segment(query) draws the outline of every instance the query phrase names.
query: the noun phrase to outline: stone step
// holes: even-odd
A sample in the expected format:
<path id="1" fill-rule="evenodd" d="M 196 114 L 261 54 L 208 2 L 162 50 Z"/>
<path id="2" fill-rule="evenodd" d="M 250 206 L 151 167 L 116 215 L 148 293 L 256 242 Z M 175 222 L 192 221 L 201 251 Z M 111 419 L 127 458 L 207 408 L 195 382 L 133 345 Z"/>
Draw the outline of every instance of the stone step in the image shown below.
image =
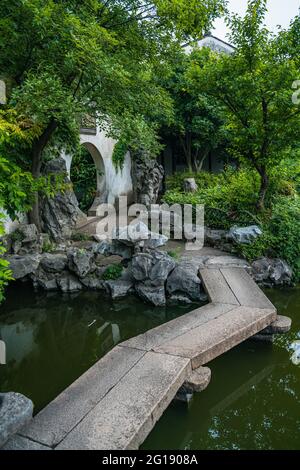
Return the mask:
<path id="1" fill-rule="evenodd" d="M 230 288 L 223 275 L 219 269 L 215 269 L 203 268 L 205 269 L 200 269 L 199 273 L 210 301 L 217 303 L 231 304 L 240 305 L 237 299 Z"/>
<path id="2" fill-rule="evenodd" d="M 269 325 L 276 319 L 276 313 L 275 309 L 261 309 L 250 307 L 241 306 L 205 324 L 205 328 L 202 326 L 197 327 L 184 334 L 179 336 L 172 340 L 165 343 L 159 347 L 155 348 L 155 351 L 162 353 L 170 354 L 191 359 L 192 369 L 195 369 L 227 351 L 243 341 L 249 338 Z"/>
<path id="3" fill-rule="evenodd" d="M 235 296 L 240 304 L 244 306 L 266 309 L 274 309 L 274 306 L 245 270 L 240 268 L 222 268 L 220 270 Z"/>
<path id="4" fill-rule="evenodd" d="M 261 332 L 263 334 L 271 334 L 269 335 L 276 334 L 284 334 L 290 331 L 291 327 L 292 321 L 289 317 L 281 315 L 277 315 L 277 319 L 274 322 Z"/>
<path id="5" fill-rule="evenodd" d="M 147 352 L 142 358 L 123 378 L 74 429 L 55 449 L 86 450 L 93 450 L 138 449 L 164 411 L 170 403 L 190 372 L 190 365 L 188 359 L 151 352 Z"/>

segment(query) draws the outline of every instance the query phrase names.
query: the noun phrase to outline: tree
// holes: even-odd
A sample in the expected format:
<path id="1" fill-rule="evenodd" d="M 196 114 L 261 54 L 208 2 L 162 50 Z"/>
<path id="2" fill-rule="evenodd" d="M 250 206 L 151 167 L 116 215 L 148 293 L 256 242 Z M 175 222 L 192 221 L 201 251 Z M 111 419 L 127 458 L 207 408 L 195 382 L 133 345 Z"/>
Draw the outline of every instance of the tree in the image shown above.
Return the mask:
<path id="1" fill-rule="evenodd" d="M 185 157 L 189 171 L 201 171 L 203 164 L 209 153 L 225 144 L 225 138 L 223 109 L 215 98 L 190 86 L 189 76 L 186 73 L 195 61 L 203 66 L 206 62 L 210 60 L 210 50 L 206 48 L 195 50 L 188 55 L 184 50 L 176 53 L 172 62 L 172 71 L 168 79 L 163 82 L 163 86 L 167 89 L 173 101 L 174 111 L 174 118 L 171 124 L 161 130 L 162 136 L 171 136 L 173 140 L 179 140 L 179 144 Z"/>
<path id="2" fill-rule="evenodd" d="M 73 148 L 78 142 L 78 117 L 84 113 L 97 113 L 98 123 L 116 138 L 120 133 L 135 134 L 135 141 L 139 140 L 147 147 L 155 144 L 155 125 L 152 118 L 162 113 L 167 116 L 170 112 L 170 103 L 166 94 L 155 82 L 154 77 L 163 73 L 163 57 L 173 44 L 193 36 L 199 37 L 203 31 L 222 10 L 224 0 L 193 0 L 189 2 L 182 0 L 80 0 L 2 0 L 0 4 L 0 75 L 6 75 L 9 93 L 8 106 L 15 108 L 18 114 L 24 116 L 39 132 L 28 148 L 27 165 L 35 179 L 40 176 L 43 159 L 47 150 L 55 145 L 56 150 L 61 145 Z M 38 199 L 37 194 L 30 215 L 30 220 L 40 228 Z"/>
<path id="3" fill-rule="evenodd" d="M 261 211 L 264 207 L 264 202 L 269 183 L 269 174 L 271 169 L 280 163 L 288 150 L 300 142 L 299 126 L 300 122 L 300 108 L 294 105 L 292 101 L 292 84 L 299 72 L 295 56 L 283 53 L 284 46 L 288 48 L 288 34 L 281 34 L 280 38 L 270 34 L 263 25 L 266 9 L 266 0 L 249 0 L 246 16 L 242 19 L 235 15 L 228 20 L 232 30 L 231 39 L 236 48 L 234 54 L 214 56 L 211 61 L 202 67 L 199 63 L 195 62 L 188 73 L 191 80 L 191 86 L 198 88 L 199 93 L 204 91 L 213 97 L 217 98 L 227 112 L 227 129 L 231 143 L 231 151 L 234 157 L 256 169 L 260 177 L 260 188 L 257 208 Z"/>

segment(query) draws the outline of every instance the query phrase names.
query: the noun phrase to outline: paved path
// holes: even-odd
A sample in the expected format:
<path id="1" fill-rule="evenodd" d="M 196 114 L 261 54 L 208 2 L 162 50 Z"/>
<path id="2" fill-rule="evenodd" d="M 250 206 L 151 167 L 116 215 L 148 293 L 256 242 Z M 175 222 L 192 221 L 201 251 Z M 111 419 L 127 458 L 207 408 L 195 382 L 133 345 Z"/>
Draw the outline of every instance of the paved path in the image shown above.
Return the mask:
<path id="1" fill-rule="evenodd" d="M 277 315 L 275 308 L 242 267 L 227 267 L 229 258 L 220 256 L 208 260 L 199 270 L 211 303 L 120 344 L 99 361 L 39 413 L 28 426 L 6 444 L 5 449 L 138 449 L 175 396 L 179 388 L 193 376 L 192 372 L 217 357 L 276 321 Z"/>

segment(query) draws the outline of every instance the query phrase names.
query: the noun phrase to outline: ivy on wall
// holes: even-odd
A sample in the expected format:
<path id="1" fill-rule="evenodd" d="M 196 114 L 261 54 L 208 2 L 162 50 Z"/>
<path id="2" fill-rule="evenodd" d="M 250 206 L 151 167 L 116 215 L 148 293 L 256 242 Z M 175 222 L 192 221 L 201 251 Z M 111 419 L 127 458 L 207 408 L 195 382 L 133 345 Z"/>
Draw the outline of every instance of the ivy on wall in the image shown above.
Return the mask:
<path id="1" fill-rule="evenodd" d="M 126 154 L 128 151 L 128 146 L 123 140 L 119 140 L 115 145 L 112 156 L 112 160 L 113 164 L 117 171 L 122 170 L 124 163 Z"/>

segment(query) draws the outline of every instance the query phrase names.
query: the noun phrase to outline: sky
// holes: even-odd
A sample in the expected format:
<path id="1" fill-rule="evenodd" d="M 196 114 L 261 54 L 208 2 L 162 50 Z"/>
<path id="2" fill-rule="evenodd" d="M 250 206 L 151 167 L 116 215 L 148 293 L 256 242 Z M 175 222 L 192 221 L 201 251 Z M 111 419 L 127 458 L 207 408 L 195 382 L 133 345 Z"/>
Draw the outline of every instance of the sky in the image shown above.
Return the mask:
<path id="1" fill-rule="evenodd" d="M 292 18 L 299 14 L 300 0 L 268 0 L 268 12 L 266 18 L 266 26 L 272 31 L 277 32 L 277 24 L 284 28 L 288 26 Z M 228 32 L 228 30 L 223 19 L 217 19 L 214 24 L 215 28 L 211 33 L 223 40 L 228 41 L 228 37 L 226 35 Z M 228 1 L 230 11 L 242 15 L 246 12 L 247 0 L 230 0 Z"/>

